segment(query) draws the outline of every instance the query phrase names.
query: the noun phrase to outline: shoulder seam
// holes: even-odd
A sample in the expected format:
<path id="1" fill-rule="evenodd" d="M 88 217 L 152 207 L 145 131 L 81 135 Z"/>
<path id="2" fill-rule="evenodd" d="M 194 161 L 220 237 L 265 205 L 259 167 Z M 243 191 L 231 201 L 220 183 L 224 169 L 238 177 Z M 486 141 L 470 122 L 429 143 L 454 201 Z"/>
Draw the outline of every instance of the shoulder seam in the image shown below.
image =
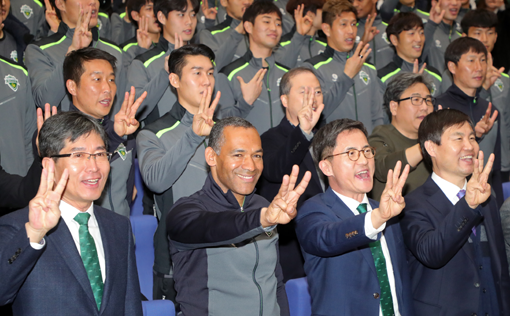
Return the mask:
<path id="1" fill-rule="evenodd" d="M 104 40 L 100 38 L 99 40 L 98 38 L 98 41 L 104 44 L 113 48 L 119 52 L 122 53 L 122 51 L 118 46 L 114 44 Z"/>

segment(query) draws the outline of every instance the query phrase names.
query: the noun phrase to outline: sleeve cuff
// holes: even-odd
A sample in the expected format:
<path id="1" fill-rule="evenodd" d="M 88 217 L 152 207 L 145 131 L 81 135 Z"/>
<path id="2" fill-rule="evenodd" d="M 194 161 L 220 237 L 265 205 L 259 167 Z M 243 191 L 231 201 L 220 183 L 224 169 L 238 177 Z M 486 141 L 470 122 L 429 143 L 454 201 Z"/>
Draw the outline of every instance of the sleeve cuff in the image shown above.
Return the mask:
<path id="1" fill-rule="evenodd" d="M 305 138 L 309 141 L 312 141 L 314 135 L 313 131 L 309 134 L 308 134 L 304 131 L 301 129 L 301 126 L 300 129 Z"/>
<path id="2" fill-rule="evenodd" d="M 38 250 L 42 250 L 40 249 L 44 248 L 45 244 L 45 240 L 44 238 L 38 243 L 30 242 L 30 245 L 33 249 Z"/>
<path id="3" fill-rule="evenodd" d="M 375 240 L 377 240 L 378 234 L 384 230 L 386 226 L 386 222 L 378 228 L 376 230 L 373 226 L 371 218 L 371 213 L 372 211 L 366 213 L 365 220 L 364 228 L 365 230 L 365 235 L 369 238 Z"/>

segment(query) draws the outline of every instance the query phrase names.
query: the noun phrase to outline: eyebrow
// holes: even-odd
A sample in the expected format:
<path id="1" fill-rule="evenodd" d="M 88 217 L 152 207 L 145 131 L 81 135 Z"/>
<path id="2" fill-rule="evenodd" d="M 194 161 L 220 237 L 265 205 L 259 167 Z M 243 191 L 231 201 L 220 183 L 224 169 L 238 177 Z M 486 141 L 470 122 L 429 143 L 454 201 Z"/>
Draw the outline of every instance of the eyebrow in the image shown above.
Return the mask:
<path id="1" fill-rule="evenodd" d="M 71 152 L 81 151 L 85 151 L 87 149 L 84 147 L 73 147 L 72 149 L 71 147 Z M 97 146 L 95 150 L 97 151 L 98 150 L 102 150 L 106 149 L 105 146 Z"/>
<path id="2" fill-rule="evenodd" d="M 91 75 L 98 74 L 102 75 L 104 73 L 101 71 L 93 71 L 91 74 Z M 112 72 L 108 75 L 116 75 L 114 74 L 116 73 Z"/>
<path id="3" fill-rule="evenodd" d="M 343 151 L 348 151 L 353 149 L 358 150 L 358 148 L 351 146 L 349 147 L 348 147 Z M 366 147 L 370 147 L 369 144 L 365 144 L 367 145 L 365 145 L 360 149 L 368 148 Z"/>

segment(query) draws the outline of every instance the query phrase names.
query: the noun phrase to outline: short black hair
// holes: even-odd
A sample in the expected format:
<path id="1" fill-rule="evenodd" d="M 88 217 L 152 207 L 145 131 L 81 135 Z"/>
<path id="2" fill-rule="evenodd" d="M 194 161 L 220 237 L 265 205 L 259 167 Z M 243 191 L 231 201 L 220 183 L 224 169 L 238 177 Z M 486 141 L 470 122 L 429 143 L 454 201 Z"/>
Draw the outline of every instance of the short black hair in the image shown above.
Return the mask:
<path id="1" fill-rule="evenodd" d="M 225 141 L 224 135 L 224 131 L 225 127 L 230 126 L 234 127 L 251 128 L 255 129 L 255 127 L 248 121 L 242 118 L 238 117 L 228 117 L 215 122 L 215 123 L 211 130 L 209 137 L 208 147 L 210 147 L 215 151 L 218 156 L 221 152 L 221 148 Z"/>
<path id="2" fill-rule="evenodd" d="M 347 13 L 352 12 L 357 19 L 357 11 L 354 7 L 351 2 L 344 0 L 328 0 L 324 5 L 322 9 L 322 22 L 332 26 L 334 21 L 338 17 L 340 17 L 342 13 L 346 12 Z"/>
<path id="3" fill-rule="evenodd" d="M 180 79 L 181 77 L 183 67 L 187 64 L 186 57 L 189 56 L 197 56 L 201 55 L 206 57 L 212 61 L 214 67 L 215 54 L 209 47 L 203 44 L 189 44 L 183 46 L 176 50 L 172 51 L 168 60 L 168 64 L 169 72 L 177 74 Z"/>
<path id="4" fill-rule="evenodd" d="M 316 133 L 312 142 L 312 146 L 314 155 L 314 159 L 317 164 L 334 151 L 336 144 L 337 136 L 344 131 L 359 130 L 367 137 L 368 137 L 367 131 L 362 122 L 349 119 L 345 118 L 332 121 L 324 126 Z"/>
<path id="5" fill-rule="evenodd" d="M 432 160 L 425 147 L 425 141 L 431 141 L 437 145 L 441 145 L 441 138 L 445 130 L 453 126 L 460 126 L 467 122 L 474 130 L 474 126 L 468 115 L 456 109 L 445 109 L 436 111 L 429 114 L 424 118 L 419 127 L 418 133 L 418 137 L 424 161 L 427 167 L 432 168 Z"/>
<path id="6" fill-rule="evenodd" d="M 84 63 L 89 61 L 96 60 L 104 60 L 110 63 L 112 67 L 114 74 L 116 70 L 116 57 L 103 50 L 91 47 L 84 48 L 73 51 L 66 56 L 64 60 L 63 67 L 64 83 L 71 79 L 78 85 L 80 81 L 81 76 L 85 71 L 84 67 Z"/>
<path id="7" fill-rule="evenodd" d="M 246 22 L 250 22 L 251 24 L 255 24 L 255 20 L 257 16 L 261 15 L 266 14 L 276 13 L 282 20 L 282 14 L 278 7 L 272 2 L 264 1 L 255 1 L 244 11 L 242 23 Z"/>
<path id="8" fill-rule="evenodd" d="M 108 148 L 108 138 L 102 125 L 94 118 L 78 111 L 72 111 L 68 112 L 62 112 L 48 118 L 44 123 L 39 134 L 39 150 L 41 158 L 50 157 L 55 155 L 59 155 L 61 150 L 65 147 L 67 140 L 73 143 L 82 136 L 87 136 L 93 132 L 98 134 L 105 144 L 105 148 Z"/>
<path id="9" fill-rule="evenodd" d="M 157 17 L 158 12 L 161 11 L 166 18 L 171 11 L 175 11 L 184 12 L 188 9 L 188 0 L 158 0 L 154 0 L 153 4 L 153 8 L 156 20 L 161 29 L 161 34 L 163 31 L 163 26 Z M 199 9 L 200 3 L 198 0 L 189 0 L 192 3 L 193 11 L 197 14 Z"/>
<path id="10" fill-rule="evenodd" d="M 56 0 L 49 0 L 50 5 L 54 8 L 56 14 L 59 19 L 62 20 L 61 14 L 59 9 L 57 8 L 56 4 Z M 46 10 L 48 9 L 47 7 Z"/>
<path id="11" fill-rule="evenodd" d="M 463 55 L 472 51 L 478 54 L 483 52 L 487 57 L 487 50 L 483 43 L 476 39 L 468 37 L 462 37 L 455 40 L 449 44 L 446 50 L 445 55 L 445 65 L 448 69 L 448 62 L 452 62 L 456 64 L 456 65 Z"/>
<path id="12" fill-rule="evenodd" d="M 307 14 L 309 12 L 316 14 L 318 9 L 322 9 L 322 8 L 326 2 L 326 0 L 289 0 L 286 6 L 286 10 L 294 19 L 294 12 L 297 8 L 298 6 L 303 4 L 304 6 L 303 12 L 303 16 Z"/>
<path id="13" fill-rule="evenodd" d="M 136 12 L 140 13 L 141 10 L 143 6 L 147 4 L 154 3 L 153 0 L 127 0 L 126 5 L 128 17 L 132 24 L 137 28 L 138 28 L 138 22 L 133 19 L 132 16 L 132 12 Z"/>
<path id="14" fill-rule="evenodd" d="M 286 73 L 283 76 L 281 80 L 279 88 L 280 90 L 280 96 L 283 95 L 288 95 L 292 87 L 290 82 L 292 78 L 302 73 L 310 73 L 316 76 L 315 72 L 309 68 L 303 67 L 298 67 L 290 70 Z"/>
<path id="15" fill-rule="evenodd" d="M 414 13 L 410 12 L 399 12 L 391 18 L 386 28 L 386 32 L 388 40 L 391 41 L 390 38 L 391 35 L 395 35 L 398 39 L 399 34 L 404 31 L 409 31 L 416 27 L 424 29 L 424 25 L 422 19 Z"/>
<path id="16" fill-rule="evenodd" d="M 495 27 L 497 32 L 498 18 L 495 12 L 481 9 L 477 9 L 475 10 L 471 10 L 466 13 L 461 22 L 461 26 L 463 33 L 468 34 L 470 27 L 485 28 L 490 28 Z"/>

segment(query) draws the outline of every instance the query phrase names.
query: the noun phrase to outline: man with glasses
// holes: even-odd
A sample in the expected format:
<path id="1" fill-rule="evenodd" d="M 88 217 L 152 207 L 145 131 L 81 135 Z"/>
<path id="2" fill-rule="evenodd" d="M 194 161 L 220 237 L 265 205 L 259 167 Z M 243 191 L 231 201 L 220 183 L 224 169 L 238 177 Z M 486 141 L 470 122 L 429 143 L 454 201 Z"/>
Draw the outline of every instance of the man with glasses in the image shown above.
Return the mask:
<path id="1" fill-rule="evenodd" d="M 312 299 L 312 315 L 337 315 L 340 311 L 347 315 L 385 316 L 390 315 L 413 315 L 409 276 L 402 235 L 396 218 L 405 206 L 402 190 L 409 172 L 409 166 L 405 166 L 401 175 L 402 163 L 398 160 L 394 170 L 388 170 L 388 181 L 382 194 L 380 204 L 367 198 L 367 194 L 372 188 L 375 165 L 374 159 L 375 149 L 369 145 L 366 130 L 362 123 L 348 119 L 340 119 L 329 123 L 318 131 L 313 140 L 313 148 L 314 156 L 322 173 L 328 178 L 330 187 L 326 191 L 311 198 L 300 209 L 296 218 L 296 231 L 305 259 L 305 267 Z"/>
<path id="2" fill-rule="evenodd" d="M 109 114 L 117 91 L 115 71 L 116 59 L 108 53 L 95 48 L 84 48 L 72 52 L 65 58 L 63 67 L 64 71 L 64 79 L 67 90 L 71 97 L 70 111 L 79 111 L 96 119 L 105 129 L 108 139 L 108 151 L 112 153 L 110 175 L 106 190 L 102 191 L 102 195 L 95 203 L 122 215 L 129 216 L 133 198 L 134 174 L 135 140 L 126 138 L 137 130 L 139 123 L 135 118 L 135 113 L 147 94 L 145 91 L 134 103 L 135 92 L 133 86 L 130 93 L 126 93 L 120 111 L 114 116 L 114 122 L 110 119 Z M 77 159 L 83 156 L 73 156 Z"/>
<path id="3" fill-rule="evenodd" d="M 418 129 L 422 120 L 433 111 L 434 100 L 431 95 L 431 82 L 423 75 L 411 73 L 399 73 L 390 82 L 384 94 L 384 107 L 391 120 L 390 124 L 377 126 L 369 138 L 370 145 L 376 148 L 377 152 L 375 159 L 376 170 L 374 176 L 374 186 L 370 196 L 374 199 L 379 201 L 387 180 L 386 176 L 389 169 L 393 167 L 397 161 L 401 161 L 405 164 L 409 164 L 412 168 L 402 192 L 403 196 L 422 185 L 430 173 L 422 161 L 422 155 L 418 140 Z"/>
<path id="4" fill-rule="evenodd" d="M 44 124 L 39 135 L 39 147 L 43 168 L 38 194 L 30 201 L 29 206 L 0 218 L 0 274 L 2 278 L 0 285 L 0 305 L 12 303 L 14 315 L 142 315 L 141 297 L 135 259 L 133 235 L 128 219 L 94 204 L 104 189 L 110 169 L 109 161 L 111 154 L 107 152 L 108 139 L 105 130 L 95 119 L 78 112 L 65 112 L 51 117 Z"/>

